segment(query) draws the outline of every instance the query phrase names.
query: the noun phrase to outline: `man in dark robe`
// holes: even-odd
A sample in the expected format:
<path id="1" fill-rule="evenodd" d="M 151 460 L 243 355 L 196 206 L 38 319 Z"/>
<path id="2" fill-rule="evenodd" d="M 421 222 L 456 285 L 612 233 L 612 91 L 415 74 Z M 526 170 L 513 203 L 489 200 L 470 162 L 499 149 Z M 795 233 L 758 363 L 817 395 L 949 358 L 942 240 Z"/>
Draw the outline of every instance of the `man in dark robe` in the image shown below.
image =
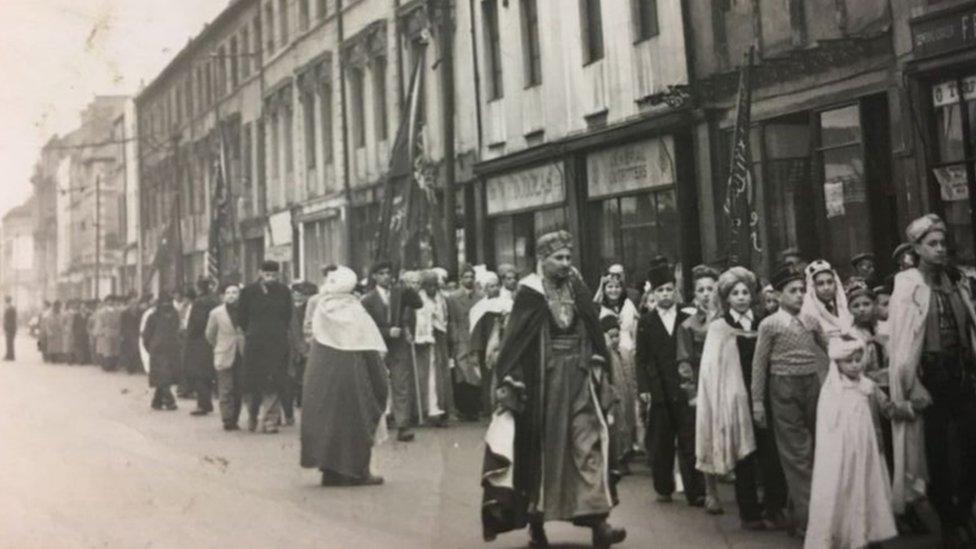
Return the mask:
<path id="1" fill-rule="evenodd" d="M 219 299 L 213 293 L 210 279 L 200 279 L 197 284 L 199 293 L 197 298 L 192 303 L 187 322 L 186 335 L 186 373 L 191 386 L 197 397 L 197 408 L 190 413 L 194 416 L 204 416 L 213 411 L 212 394 L 216 374 L 213 363 L 213 351 L 206 338 L 206 327 L 209 316 L 211 310 L 220 305 Z"/>
<path id="2" fill-rule="evenodd" d="M 533 546 L 549 546 L 543 524 L 556 519 L 592 529 L 594 547 L 605 549 L 626 539 L 626 531 L 612 528 L 607 520 L 615 499 L 609 472 L 609 435 L 605 413 L 613 405 L 608 352 L 589 290 L 572 267 L 572 236 L 564 230 L 542 236 L 535 246 L 543 274 L 532 274 L 520 282 L 495 371 L 497 406 L 486 437 L 487 444 L 482 479 L 484 491 L 482 507 L 483 536 L 489 542 L 500 533 L 529 526 Z"/>
<path id="3" fill-rule="evenodd" d="M 150 387 L 155 389 L 151 404 L 153 410 L 177 410 L 177 404 L 170 388 L 176 381 L 180 351 L 178 346 L 179 334 L 179 318 L 171 297 L 165 294 L 161 294 L 154 310 L 147 318 L 142 334 L 143 342 L 150 355 L 150 366 L 149 379 Z"/>
<path id="4" fill-rule="evenodd" d="M 644 313 L 639 321 L 636 345 L 636 371 L 641 400 L 650 403 L 647 426 L 646 443 L 655 488 L 659 502 L 670 503 L 675 490 L 674 467 L 677 446 L 679 467 L 688 503 L 693 506 L 704 507 L 704 478 L 695 468 L 695 409 L 689 403 L 688 393 L 683 389 L 677 361 L 677 329 L 690 316 L 677 307 L 674 270 L 665 261 L 652 268 L 648 273 L 655 299 L 655 309 Z"/>
<path id="5" fill-rule="evenodd" d="M 120 367 L 124 368 L 130 375 L 142 371 L 141 358 L 139 352 L 139 327 L 142 311 L 138 297 L 134 294 L 129 297 L 129 302 L 121 312 L 120 351 Z"/>
<path id="6" fill-rule="evenodd" d="M 373 266 L 371 276 L 375 287 L 363 297 L 362 304 L 377 325 L 388 349 L 385 359 L 390 378 L 390 387 L 394 420 L 398 429 L 397 440 L 407 442 L 414 440 L 414 435 L 410 428 L 412 417 L 420 417 L 421 412 L 416 398 L 417 390 L 416 379 L 410 340 L 412 336 L 405 327 L 411 324 L 407 321 L 413 317 L 413 310 L 421 308 L 423 304 L 419 295 L 414 291 L 399 284 L 394 284 L 394 271 L 391 263 L 383 261 Z"/>
<path id="7" fill-rule="evenodd" d="M 288 331 L 291 319 L 293 305 L 289 289 L 277 280 L 280 268 L 278 262 L 266 261 L 261 266 L 258 280 L 243 289 L 239 303 L 239 323 L 245 335 L 245 343 L 243 364 L 242 387 L 249 410 L 249 430 L 256 431 L 260 420 L 263 433 L 277 433 L 280 408 L 279 396 L 286 377 L 288 354 Z"/>

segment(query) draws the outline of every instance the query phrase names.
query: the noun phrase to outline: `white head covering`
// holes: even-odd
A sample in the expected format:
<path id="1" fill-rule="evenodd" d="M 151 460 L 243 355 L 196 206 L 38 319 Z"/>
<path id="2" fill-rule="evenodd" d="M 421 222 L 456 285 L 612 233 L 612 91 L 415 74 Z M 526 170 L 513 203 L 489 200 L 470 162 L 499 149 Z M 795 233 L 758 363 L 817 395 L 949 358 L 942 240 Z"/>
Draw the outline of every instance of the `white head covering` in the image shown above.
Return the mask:
<path id="1" fill-rule="evenodd" d="M 499 284 L 500 282 L 498 275 L 494 272 L 486 270 L 483 270 L 478 273 L 476 277 L 476 282 L 483 288 L 487 284 Z"/>
<path id="2" fill-rule="evenodd" d="M 805 314 L 819 322 L 825 334 L 829 337 L 835 337 L 847 332 L 853 324 L 853 319 L 849 311 L 846 297 L 840 277 L 828 262 L 824 260 L 815 260 L 805 268 L 807 290 L 801 310 Z M 826 272 L 831 273 L 835 281 L 835 313 L 831 313 L 817 296 L 814 280 L 817 275 Z"/>
<path id="3" fill-rule="evenodd" d="M 321 297 L 317 304 L 312 321 L 312 334 L 319 344 L 343 351 L 371 351 L 386 352 L 387 348 L 375 323 L 366 311 L 357 297 L 351 294 L 357 283 L 356 273 L 346 267 L 341 266 L 336 270 L 328 274 L 322 288 Z"/>

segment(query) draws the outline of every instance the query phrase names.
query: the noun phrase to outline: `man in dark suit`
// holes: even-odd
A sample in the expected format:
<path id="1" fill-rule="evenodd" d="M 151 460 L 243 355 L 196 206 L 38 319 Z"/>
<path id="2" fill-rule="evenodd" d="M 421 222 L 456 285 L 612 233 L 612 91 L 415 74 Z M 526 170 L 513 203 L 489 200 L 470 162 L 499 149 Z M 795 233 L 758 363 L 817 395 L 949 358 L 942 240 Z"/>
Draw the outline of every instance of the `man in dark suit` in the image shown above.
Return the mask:
<path id="1" fill-rule="evenodd" d="M 14 342 L 17 328 L 17 312 L 12 303 L 12 298 L 9 296 L 5 296 L 5 305 L 3 317 L 3 327 L 5 335 L 6 351 L 4 361 L 10 361 L 15 360 Z"/>
<path id="2" fill-rule="evenodd" d="M 390 262 L 382 261 L 373 266 L 370 275 L 375 287 L 363 297 L 362 303 L 380 330 L 388 349 L 385 359 L 390 378 L 394 421 L 398 429 L 397 440 L 407 442 L 415 438 L 410 426 L 413 417 L 419 417 L 420 409 L 417 399 L 417 388 L 411 346 L 412 335 L 408 329 L 414 310 L 422 307 L 423 303 L 418 293 L 400 284 L 394 284 L 394 268 Z"/>
<path id="3" fill-rule="evenodd" d="M 280 408 L 280 395 L 286 376 L 289 347 L 288 332 L 291 320 L 293 304 L 289 289 L 277 280 L 280 268 L 277 262 L 265 260 L 260 269 L 260 279 L 244 288 L 239 299 L 239 324 L 245 335 L 242 375 L 242 387 L 249 410 L 249 430 L 256 431 L 260 419 L 263 433 L 277 433 Z"/>
<path id="4" fill-rule="evenodd" d="M 671 502 L 675 490 L 674 473 L 675 447 L 677 442 L 679 466 L 687 500 L 691 506 L 704 506 L 704 479 L 695 468 L 695 409 L 689 405 L 687 394 L 682 388 L 676 359 L 677 345 L 677 327 L 688 318 L 688 314 L 678 309 L 676 302 L 676 287 L 673 269 L 664 261 L 655 263 L 648 274 L 655 300 L 655 309 L 643 314 L 638 325 L 636 357 L 638 382 L 641 399 L 650 405 L 647 425 L 646 446 L 651 465 L 653 481 L 659 503 Z"/>

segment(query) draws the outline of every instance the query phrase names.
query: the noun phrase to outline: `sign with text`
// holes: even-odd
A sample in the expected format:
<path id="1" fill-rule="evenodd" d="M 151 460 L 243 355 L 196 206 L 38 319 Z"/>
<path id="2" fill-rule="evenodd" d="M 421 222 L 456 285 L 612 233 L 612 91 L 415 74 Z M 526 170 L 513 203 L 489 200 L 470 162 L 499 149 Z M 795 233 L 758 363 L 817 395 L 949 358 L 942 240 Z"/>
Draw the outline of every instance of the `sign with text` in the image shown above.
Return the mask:
<path id="1" fill-rule="evenodd" d="M 673 140 L 669 135 L 663 138 L 647 140 L 593 153 L 587 156 L 588 195 L 591 199 L 630 192 L 639 190 L 672 185 L 674 181 L 673 156 Z"/>
<path id="2" fill-rule="evenodd" d="M 912 39 L 916 58 L 928 57 L 976 46 L 976 2 L 971 2 L 957 8 L 928 17 L 924 16 L 911 22 Z"/>
<path id="3" fill-rule="evenodd" d="M 558 164 L 552 163 L 533 168 L 490 178 L 486 181 L 487 211 L 489 216 L 515 212 L 559 204 L 565 200 L 565 192 L 563 171 Z"/>

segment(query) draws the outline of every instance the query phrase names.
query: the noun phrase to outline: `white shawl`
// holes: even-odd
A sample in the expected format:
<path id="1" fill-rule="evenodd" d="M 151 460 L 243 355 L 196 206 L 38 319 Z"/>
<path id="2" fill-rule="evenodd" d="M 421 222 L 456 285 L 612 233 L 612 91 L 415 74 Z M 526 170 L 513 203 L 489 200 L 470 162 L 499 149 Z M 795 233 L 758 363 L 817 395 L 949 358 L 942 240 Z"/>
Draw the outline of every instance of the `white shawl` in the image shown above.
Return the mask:
<path id="1" fill-rule="evenodd" d="M 318 343 L 335 349 L 347 351 L 375 351 L 385 353 L 387 348 L 378 328 L 357 297 L 351 293 L 357 282 L 355 273 L 344 266 L 330 273 L 325 282 L 312 319 L 312 335 Z"/>
<path id="2" fill-rule="evenodd" d="M 821 300 L 817 297 L 813 277 L 808 275 L 806 281 L 807 289 L 801 311 L 811 318 L 819 322 L 825 335 L 829 338 L 838 336 L 849 331 L 853 324 L 853 319 L 848 309 L 847 301 L 840 278 L 835 271 L 830 270 L 835 280 L 835 303 L 836 315 L 830 312 Z"/>
<path id="3" fill-rule="evenodd" d="M 721 317 L 709 323 L 704 345 L 699 374 L 696 420 L 696 469 L 708 474 L 724 475 L 732 471 L 738 462 L 756 450 L 756 445 L 748 396 L 749 389 L 745 386 L 737 344 L 737 336 L 756 337 L 756 332 L 747 332 L 733 328 Z"/>

